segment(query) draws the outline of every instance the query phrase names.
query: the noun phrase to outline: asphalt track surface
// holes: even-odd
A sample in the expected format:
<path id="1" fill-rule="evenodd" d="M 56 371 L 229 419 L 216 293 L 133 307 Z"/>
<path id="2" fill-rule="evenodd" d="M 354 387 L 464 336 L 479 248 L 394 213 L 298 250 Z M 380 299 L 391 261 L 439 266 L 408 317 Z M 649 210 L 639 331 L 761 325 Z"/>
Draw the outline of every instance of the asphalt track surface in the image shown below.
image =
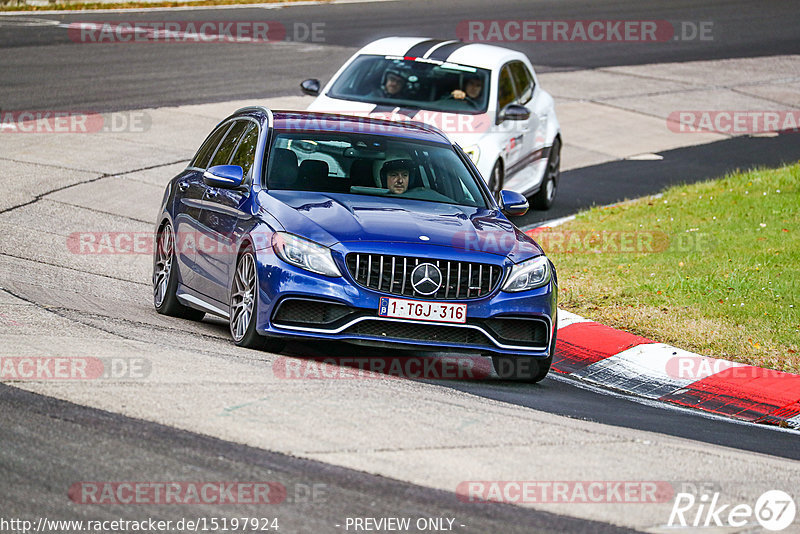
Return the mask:
<path id="1" fill-rule="evenodd" d="M 538 532 L 623 533 L 633 530 L 497 503 L 461 503 L 453 493 L 434 490 L 339 467 L 265 451 L 28 393 L 0 384 L 0 471 L 3 493 L 2 510 L 35 522 L 39 517 L 70 518 L 89 517 L 93 520 L 141 520 L 147 517 L 176 521 L 188 517 L 254 517 L 279 518 L 280 532 L 339 532 L 347 517 L 402 516 L 456 518 L 458 532 L 528 533 L 533 524 Z M 67 498 L 67 489 L 76 483 L 103 480 L 160 481 L 169 475 L 172 480 L 219 481 L 263 481 L 280 483 L 287 489 L 285 502 L 255 506 L 244 504 L 142 506 L 146 511 L 135 506 L 82 504 Z"/>
<path id="2" fill-rule="evenodd" d="M 26 14 L 24 18 L 65 23 L 89 21 L 277 21 L 285 26 L 291 39 L 296 25 L 324 24 L 320 41 L 267 44 L 187 44 L 165 43 L 133 44 L 85 44 L 72 41 L 65 27 L 14 23 L 14 17 L 0 18 L 0 70 L 3 74 L 1 108 L 7 110 L 48 109 L 88 109 L 102 111 L 257 98 L 297 94 L 300 80 L 311 77 L 327 80 L 356 49 L 376 38 L 394 35 L 457 38 L 457 25 L 461 20 L 510 19 L 562 20 L 579 19 L 618 20 L 666 20 L 674 25 L 713 22 L 712 39 L 642 43 L 523 42 L 504 44 L 525 52 L 539 71 L 582 69 L 623 65 L 766 56 L 797 53 L 800 13 L 794 0 L 726 0 L 703 5 L 691 0 L 620 1 L 600 2 L 589 0 L 512 1 L 456 0 L 437 1 L 407 0 L 400 2 L 359 3 L 268 9 L 259 8 L 182 10 L 139 13 L 72 13 L 61 15 Z"/>
<path id="3" fill-rule="evenodd" d="M 1 109 L 77 109 L 116 110 L 296 94 L 298 80 L 307 77 L 328 78 L 356 47 L 384 35 L 432 35 L 455 38 L 455 19 L 517 19 L 524 15 L 541 19 L 661 19 L 673 21 L 713 21 L 720 37 L 710 42 L 586 45 L 578 43 L 519 44 L 541 71 L 676 61 L 765 56 L 798 52 L 799 11 L 793 1 L 753 2 L 719 2 L 700 8 L 693 2 L 506 2 L 467 1 L 424 2 L 424 16 L 408 16 L 421 2 L 354 4 L 269 10 L 255 8 L 116 14 L 30 15 L 26 17 L 61 21 L 176 20 L 277 20 L 284 24 L 325 22 L 325 43 L 285 44 L 265 52 L 256 45 L 191 45 L 83 45 L 70 41 L 64 28 L 52 26 L 18 26 L 0 18 Z M 324 506 L 296 503 L 281 505 L 280 516 L 312 532 L 350 516 L 412 515 L 456 516 L 474 532 L 529 532 L 531 523 L 543 532 L 612 532 L 616 527 L 508 506 L 464 507 L 451 494 L 341 468 L 230 443 L 0 386 L 0 478 L 5 510 L 33 517 L 49 513 L 71 518 L 87 511 L 66 499 L 64 488 L 81 479 L 122 479 L 125 472 L 142 480 L 156 480 L 163 472 L 178 480 L 191 476 L 199 480 L 275 479 L 289 487 L 314 481 L 327 484 L 328 497 Z M 548 379 L 538 386 L 523 386 L 492 380 L 482 383 L 455 383 L 442 385 L 475 395 L 569 417 L 664 434 L 785 458 L 800 459 L 796 434 L 716 419 L 575 387 L 569 380 Z M 521 226 L 581 209 L 657 192 L 668 184 L 707 178 L 738 167 L 775 164 L 800 159 L 798 135 L 782 135 L 775 138 L 740 138 L 666 152 L 663 161 L 619 161 L 566 172 L 555 208 L 546 214 L 534 212 L 516 222 Z M 143 516 L 123 507 L 92 507 L 91 518 Z M 148 509 L 147 515 L 169 518 L 184 514 L 173 509 Z M 235 512 L 204 507 L 201 516 Z"/>

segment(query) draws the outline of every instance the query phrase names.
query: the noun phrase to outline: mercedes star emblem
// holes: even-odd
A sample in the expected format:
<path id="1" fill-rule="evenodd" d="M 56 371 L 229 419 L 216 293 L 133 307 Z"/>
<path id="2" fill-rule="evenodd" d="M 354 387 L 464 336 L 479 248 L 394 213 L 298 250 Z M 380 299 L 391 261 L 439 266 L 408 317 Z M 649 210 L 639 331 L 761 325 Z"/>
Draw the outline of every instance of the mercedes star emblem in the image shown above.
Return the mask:
<path id="1" fill-rule="evenodd" d="M 440 289 L 442 282 L 442 273 L 436 265 L 428 263 L 423 263 L 416 266 L 411 273 L 411 284 L 415 291 L 422 295 L 431 295 L 435 293 Z"/>

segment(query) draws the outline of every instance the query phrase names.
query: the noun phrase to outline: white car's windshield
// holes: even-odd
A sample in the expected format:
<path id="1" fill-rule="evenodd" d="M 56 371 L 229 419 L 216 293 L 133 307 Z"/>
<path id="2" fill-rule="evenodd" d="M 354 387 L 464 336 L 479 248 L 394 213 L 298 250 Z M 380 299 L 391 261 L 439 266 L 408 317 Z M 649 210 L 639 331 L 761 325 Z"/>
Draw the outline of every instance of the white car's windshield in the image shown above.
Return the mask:
<path id="1" fill-rule="evenodd" d="M 309 132 L 305 133 L 281 133 L 276 136 L 270 151 L 267 181 L 269 190 L 293 190 L 380 196 L 437 202 L 487 208 L 487 203 L 475 177 L 451 146 L 406 139 L 362 134 Z"/>
<path id="2" fill-rule="evenodd" d="M 407 58 L 391 56 L 361 55 L 353 61 L 334 83 L 328 95 L 333 98 L 455 113 L 483 113 L 487 109 L 490 76 L 488 70 L 469 66 L 420 58 Z"/>

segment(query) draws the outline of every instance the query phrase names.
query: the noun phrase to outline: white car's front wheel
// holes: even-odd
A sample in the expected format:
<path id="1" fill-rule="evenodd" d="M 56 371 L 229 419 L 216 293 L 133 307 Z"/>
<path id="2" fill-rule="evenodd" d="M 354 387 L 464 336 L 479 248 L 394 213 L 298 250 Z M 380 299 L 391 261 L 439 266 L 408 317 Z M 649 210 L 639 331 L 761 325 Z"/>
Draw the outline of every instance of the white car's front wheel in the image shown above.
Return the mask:
<path id="1" fill-rule="evenodd" d="M 560 140 L 556 137 L 551 149 L 540 190 L 532 197 L 532 205 L 534 209 L 541 210 L 548 210 L 552 205 L 554 201 L 560 176 L 560 153 L 561 145 Z"/>

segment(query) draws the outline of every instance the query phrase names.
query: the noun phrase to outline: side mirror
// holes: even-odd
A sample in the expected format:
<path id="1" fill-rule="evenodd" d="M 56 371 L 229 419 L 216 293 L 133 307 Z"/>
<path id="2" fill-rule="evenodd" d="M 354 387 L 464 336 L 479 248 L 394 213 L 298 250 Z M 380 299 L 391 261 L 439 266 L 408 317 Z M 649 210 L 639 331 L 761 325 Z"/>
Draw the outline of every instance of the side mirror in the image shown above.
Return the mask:
<path id="1" fill-rule="evenodd" d="M 506 120 L 520 121 L 529 119 L 531 113 L 529 109 L 524 106 L 517 104 L 509 104 L 499 113 L 497 122 L 498 124 Z"/>
<path id="2" fill-rule="evenodd" d="M 503 213 L 508 216 L 521 216 L 528 212 L 529 206 L 527 199 L 522 194 L 508 190 L 502 190 L 500 193 L 500 206 Z"/>
<path id="3" fill-rule="evenodd" d="M 217 165 L 206 170 L 203 175 L 203 180 L 205 184 L 211 187 L 236 190 L 241 188 L 244 180 L 243 171 L 242 167 L 237 165 Z"/>
<path id="4" fill-rule="evenodd" d="M 307 79 L 300 83 L 300 87 L 303 93 L 312 96 L 318 96 L 321 88 L 320 80 L 311 78 L 313 79 Z"/>

